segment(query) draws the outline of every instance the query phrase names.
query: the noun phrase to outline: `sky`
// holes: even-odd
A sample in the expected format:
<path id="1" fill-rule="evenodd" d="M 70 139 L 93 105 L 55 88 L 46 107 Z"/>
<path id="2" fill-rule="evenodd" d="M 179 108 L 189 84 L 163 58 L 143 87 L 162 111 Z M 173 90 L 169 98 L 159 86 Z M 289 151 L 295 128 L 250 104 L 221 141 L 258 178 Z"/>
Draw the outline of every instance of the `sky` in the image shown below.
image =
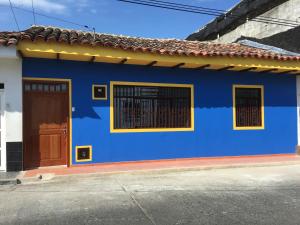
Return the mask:
<path id="1" fill-rule="evenodd" d="M 107 33 L 139 37 L 160 38 L 172 38 L 183 39 L 210 21 L 215 17 L 205 15 L 189 13 L 131 4 L 122 2 L 115 0 L 33 0 L 36 12 L 80 24 L 95 28 L 97 33 Z M 241 0 L 167 0 L 171 2 L 211 8 L 224 10 L 228 10 Z M 9 0 L 0 0 L 0 31 L 10 31 L 18 29 L 9 6 Z M 84 30 L 84 28 L 73 24 L 51 19 L 36 15 L 36 24 L 40 25 L 60 27 L 68 29 L 73 29 Z M 14 9 L 20 29 L 23 30 L 31 26 L 34 22 L 32 13 L 23 11 L 19 9 Z M 31 0 L 10 0 L 14 6 L 29 10 L 33 10 Z"/>

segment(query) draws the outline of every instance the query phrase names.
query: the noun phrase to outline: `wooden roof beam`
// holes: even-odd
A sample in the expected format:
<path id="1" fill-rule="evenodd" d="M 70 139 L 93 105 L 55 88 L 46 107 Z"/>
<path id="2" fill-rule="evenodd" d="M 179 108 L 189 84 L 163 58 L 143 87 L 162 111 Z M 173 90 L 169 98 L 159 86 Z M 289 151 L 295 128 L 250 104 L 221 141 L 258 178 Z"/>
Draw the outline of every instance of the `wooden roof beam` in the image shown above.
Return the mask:
<path id="1" fill-rule="evenodd" d="M 277 69 L 266 69 L 268 70 L 258 71 L 261 73 L 266 73 L 275 72 L 279 70 Z"/>
<path id="2" fill-rule="evenodd" d="M 206 69 L 210 67 L 212 65 L 208 64 L 204 64 L 206 65 L 203 65 L 199 67 L 193 68 L 198 70 L 205 69 Z"/>
<path id="3" fill-rule="evenodd" d="M 153 61 L 148 64 L 146 65 L 149 66 L 153 66 L 158 63 L 157 61 Z"/>
<path id="4" fill-rule="evenodd" d="M 223 70 L 233 69 L 235 67 L 233 66 L 229 66 L 225 67 L 222 68 L 216 70 L 218 71 L 225 71 Z"/>
<path id="5" fill-rule="evenodd" d="M 289 74 L 298 72 L 298 70 L 288 70 L 286 71 L 285 71 L 277 73 L 278 74 Z"/>
<path id="6" fill-rule="evenodd" d="M 94 63 L 96 58 L 95 56 L 92 56 L 89 62 L 92 63 Z"/>
<path id="7" fill-rule="evenodd" d="M 252 67 L 244 69 L 237 71 L 238 72 L 246 72 L 253 71 L 257 69 L 257 67 Z"/>
<path id="8" fill-rule="evenodd" d="M 185 63 L 180 63 L 176 65 L 171 68 L 179 68 L 185 65 Z"/>
<path id="9" fill-rule="evenodd" d="M 121 64 L 125 64 L 128 60 L 129 59 L 125 58 L 123 59 L 118 63 Z"/>

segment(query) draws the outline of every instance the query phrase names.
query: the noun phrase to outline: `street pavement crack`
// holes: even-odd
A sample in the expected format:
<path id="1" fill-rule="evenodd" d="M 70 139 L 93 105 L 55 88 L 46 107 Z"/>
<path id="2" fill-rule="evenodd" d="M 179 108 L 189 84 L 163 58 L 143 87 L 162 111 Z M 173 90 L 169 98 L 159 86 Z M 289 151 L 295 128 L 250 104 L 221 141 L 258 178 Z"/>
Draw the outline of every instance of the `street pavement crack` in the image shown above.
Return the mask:
<path id="1" fill-rule="evenodd" d="M 116 181 L 120 186 L 125 193 L 129 194 L 129 195 L 133 202 L 141 211 L 144 215 L 153 225 L 157 225 L 157 224 L 151 216 L 147 211 L 146 209 L 142 207 L 142 206 L 131 191 L 127 190 L 125 186 L 120 183 L 121 182 Z"/>

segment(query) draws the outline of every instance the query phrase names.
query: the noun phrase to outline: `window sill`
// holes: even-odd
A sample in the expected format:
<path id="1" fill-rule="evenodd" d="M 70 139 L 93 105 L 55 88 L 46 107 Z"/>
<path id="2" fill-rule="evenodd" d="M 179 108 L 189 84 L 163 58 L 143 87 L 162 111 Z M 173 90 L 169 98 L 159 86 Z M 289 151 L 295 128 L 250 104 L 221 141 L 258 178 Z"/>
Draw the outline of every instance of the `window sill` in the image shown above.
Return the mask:
<path id="1" fill-rule="evenodd" d="M 266 128 L 263 126 L 259 127 L 234 127 L 233 130 L 263 130 Z"/>
<path id="2" fill-rule="evenodd" d="M 194 130 L 194 128 L 157 128 L 151 128 L 147 129 L 111 129 L 110 133 L 136 133 L 155 132 L 188 132 L 193 132 Z"/>

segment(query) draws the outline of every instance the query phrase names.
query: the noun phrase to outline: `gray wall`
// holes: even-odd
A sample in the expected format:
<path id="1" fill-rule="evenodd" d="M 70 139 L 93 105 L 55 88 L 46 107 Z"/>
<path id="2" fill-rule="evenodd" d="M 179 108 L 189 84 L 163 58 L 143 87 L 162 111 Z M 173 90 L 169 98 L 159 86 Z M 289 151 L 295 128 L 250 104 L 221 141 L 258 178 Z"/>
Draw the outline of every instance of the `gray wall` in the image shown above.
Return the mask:
<path id="1" fill-rule="evenodd" d="M 217 41 L 224 42 L 233 42 L 238 39 L 242 36 L 249 37 L 254 37 L 260 39 L 275 35 L 279 33 L 284 32 L 292 28 L 292 27 L 273 24 L 269 24 L 253 21 L 248 21 L 248 22 L 238 27 L 234 30 L 220 37 Z M 260 16 L 276 18 L 292 20 L 299 21 L 300 13 L 300 0 L 290 0 L 280 5 L 261 15 Z"/>
<path id="2" fill-rule="evenodd" d="M 240 39 L 246 39 L 254 41 L 260 43 L 272 46 L 274 46 L 290 51 L 298 53 L 300 53 L 300 25 L 299 27 L 291 29 L 287 31 L 276 34 L 275 35 L 260 39 L 256 38 L 247 37 L 243 37 Z"/>
<path id="3" fill-rule="evenodd" d="M 225 34 L 214 40 L 216 42 L 224 43 L 228 43 L 235 42 L 240 39 L 250 39 L 261 43 L 278 47 L 291 51 L 296 52 L 300 52 L 300 26 L 296 28 L 294 27 L 280 25 L 274 24 L 270 24 L 253 21 L 248 21 L 235 29 Z M 280 5 L 259 16 L 292 20 L 300 22 L 300 0 L 290 0 Z"/>

